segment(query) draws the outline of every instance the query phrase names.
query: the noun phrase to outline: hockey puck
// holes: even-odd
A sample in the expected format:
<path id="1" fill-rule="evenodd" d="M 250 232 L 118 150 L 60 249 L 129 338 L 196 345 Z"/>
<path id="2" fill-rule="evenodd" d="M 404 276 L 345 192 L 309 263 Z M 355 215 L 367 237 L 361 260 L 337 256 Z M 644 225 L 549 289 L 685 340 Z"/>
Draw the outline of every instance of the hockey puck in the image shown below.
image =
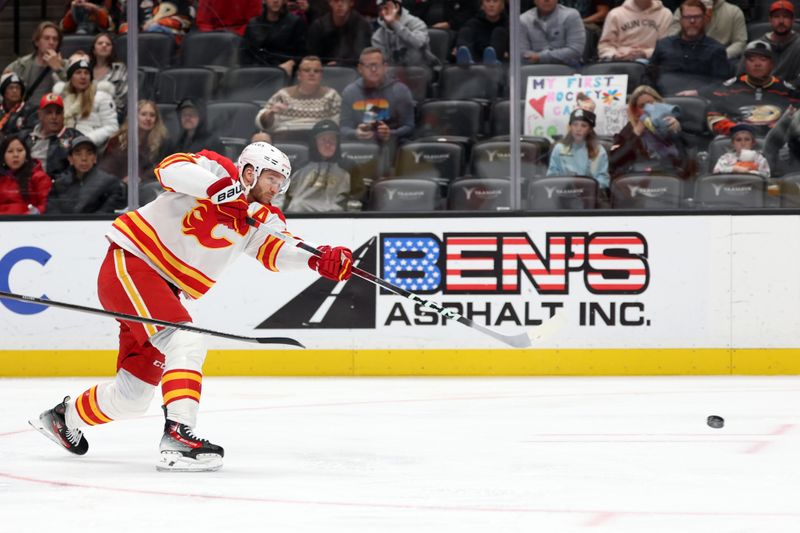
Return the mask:
<path id="1" fill-rule="evenodd" d="M 707 419 L 708 426 L 714 428 L 718 429 L 724 427 L 724 420 L 722 417 L 715 415 L 710 415 Z"/>

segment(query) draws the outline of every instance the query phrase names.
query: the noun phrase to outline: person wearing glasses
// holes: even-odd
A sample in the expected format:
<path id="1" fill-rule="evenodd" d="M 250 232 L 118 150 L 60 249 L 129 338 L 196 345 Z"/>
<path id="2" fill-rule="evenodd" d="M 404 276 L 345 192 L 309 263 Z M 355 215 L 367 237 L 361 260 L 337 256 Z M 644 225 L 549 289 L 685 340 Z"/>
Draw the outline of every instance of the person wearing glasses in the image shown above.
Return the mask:
<path id="1" fill-rule="evenodd" d="M 721 43 L 726 50 L 727 58 L 732 61 L 741 57 L 747 43 L 748 36 L 745 15 L 740 7 L 724 0 L 701 0 L 706 7 L 705 31 L 706 35 Z M 680 9 L 675 9 L 673 20 L 669 32 L 671 34 L 677 34 L 681 32 L 680 18 L 681 14 Z"/>
<path id="2" fill-rule="evenodd" d="M 322 63 L 318 56 L 307 56 L 301 59 L 297 73 L 297 85 L 282 88 L 271 97 L 257 115 L 255 120 L 257 128 L 275 134 L 292 131 L 310 131 L 314 125 L 323 120 L 331 120 L 338 124 L 340 116 L 342 98 L 334 89 L 322 85 Z"/>
<path id="3" fill-rule="evenodd" d="M 365 49 L 361 54 L 358 69 L 361 77 L 346 87 L 342 94 L 342 111 L 341 130 L 344 138 L 366 141 L 376 141 L 382 144 L 394 142 L 410 135 L 414 128 L 414 105 L 411 93 L 407 86 L 400 82 L 386 77 L 387 63 L 380 49 L 371 47 Z"/>
<path id="4" fill-rule="evenodd" d="M 706 6 L 699 0 L 685 0 L 679 8 L 682 14 L 680 19 L 681 31 L 678 35 L 669 36 L 659 40 L 648 65 L 648 72 L 651 82 L 661 94 L 689 95 L 690 90 L 694 95 L 704 87 L 711 83 L 726 79 L 731 74 L 725 49 L 720 43 L 705 34 Z"/>

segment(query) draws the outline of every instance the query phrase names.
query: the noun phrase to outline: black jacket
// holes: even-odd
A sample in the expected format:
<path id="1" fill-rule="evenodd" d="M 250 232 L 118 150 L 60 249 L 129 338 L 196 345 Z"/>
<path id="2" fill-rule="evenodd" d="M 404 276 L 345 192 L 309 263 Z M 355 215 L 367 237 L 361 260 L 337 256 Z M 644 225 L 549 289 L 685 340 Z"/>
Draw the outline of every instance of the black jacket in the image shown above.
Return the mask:
<path id="1" fill-rule="evenodd" d="M 684 40 L 680 34 L 666 37 L 658 40 L 648 66 L 648 75 L 652 84 L 656 85 L 661 93 L 669 93 L 665 88 L 658 85 L 659 78 L 666 73 L 680 73 L 683 83 L 682 88 L 689 89 L 701 89 L 714 82 L 719 82 L 728 78 L 731 72 L 725 47 L 717 41 L 707 36 L 694 40 Z"/>
<path id="2" fill-rule="evenodd" d="M 406 9 L 413 15 L 421 19 L 430 27 L 437 23 L 444 22 L 448 23 L 451 31 L 458 31 L 467 21 L 478 13 L 480 1 L 476 0 L 403 0 L 402 5 Z"/>
<path id="3" fill-rule="evenodd" d="M 344 25 L 340 27 L 334 26 L 331 15 L 327 14 L 313 22 L 308 31 L 308 54 L 319 56 L 324 64 L 333 61 L 342 66 L 355 66 L 358 62 L 361 51 L 365 48 L 370 46 L 371 42 L 372 28 L 365 18 L 356 11 L 352 11 Z"/>
<path id="4" fill-rule="evenodd" d="M 43 138 L 38 135 L 38 128 L 35 128 L 26 138 L 26 143 L 31 150 L 34 157 L 38 143 L 46 143 L 47 148 L 45 157 L 40 160 L 46 172 L 51 176 L 55 176 L 67 170 L 69 166 L 68 155 L 68 151 L 71 145 L 73 139 L 84 134 L 73 128 L 64 128 L 57 134 L 52 135 L 47 138 Z"/>
<path id="5" fill-rule="evenodd" d="M 695 170 L 695 165 L 689 156 L 685 142 L 679 135 L 675 134 L 664 140 L 665 145 L 670 146 L 672 155 L 662 156 L 649 150 L 642 138 L 635 134 L 632 126 L 629 122 L 619 133 L 614 136 L 613 146 L 609 153 L 609 171 L 612 179 L 627 172 L 648 172 L 670 174 L 686 179 L 692 176 Z"/>
<path id="6" fill-rule="evenodd" d="M 509 24 L 508 16 L 504 11 L 497 22 L 490 22 L 482 10 L 477 15 L 468 20 L 458 32 L 456 42 L 457 47 L 465 46 L 469 48 L 474 59 L 479 62 L 484 49 L 489 46 L 494 46 L 498 60 L 502 60 L 509 48 L 509 36 L 508 32 Z"/>
<path id="7" fill-rule="evenodd" d="M 124 183 L 116 177 L 103 171 L 96 166 L 82 179 L 77 178 L 74 167 L 70 166 L 66 171 L 56 176 L 48 198 L 48 205 L 46 214 L 75 214 L 112 213 L 117 209 L 123 209 L 126 204 L 126 191 Z"/>
<path id="8" fill-rule="evenodd" d="M 243 60 L 244 64 L 261 65 L 278 65 L 290 59 L 297 61 L 305 54 L 306 46 L 306 23 L 299 17 L 284 11 L 276 22 L 267 21 L 266 11 L 260 16 L 250 20 L 245 31 L 243 42 L 244 51 Z"/>

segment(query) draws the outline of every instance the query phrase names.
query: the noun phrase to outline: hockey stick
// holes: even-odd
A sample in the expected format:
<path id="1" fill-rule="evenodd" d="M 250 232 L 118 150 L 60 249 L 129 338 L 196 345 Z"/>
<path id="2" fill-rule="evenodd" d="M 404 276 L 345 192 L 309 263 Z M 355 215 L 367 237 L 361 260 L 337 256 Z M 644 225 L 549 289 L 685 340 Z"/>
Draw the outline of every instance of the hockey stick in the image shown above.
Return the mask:
<path id="1" fill-rule="evenodd" d="M 303 344 L 294 339 L 286 337 L 249 337 L 210 330 L 189 325 L 151 318 L 142 317 L 100 309 L 35 297 L 0 291 L 0 298 L 4 298 L 14 300 L 39 304 L 52 307 L 56 307 L 103 316 L 108 316 L 127 321 L 158 325 L 217 337 L 262 344 L 280 344 L 305 348 Z"/>
<path id="2" fill-rule="evenodd" d="M 443 307 L 436 303 L 425 299 L 357 267 L 353 266 L 352 273 L 359 277 L 398 295 L 414 301 L 446 318 L 454 320 L 464 325 L 477 330 L 510 346 L 517 348 L 526 348 L 532 345 L 531 340 L 528 334 L 506 335 L 499 333 L 477 323 L 459 314 L 452 309 Z M 322 252 L 314 247 L 290 236 L 266 228 L 271 235 L 295 246 L 315 256 L 321 256 Z M 257 227 L 261 224 L 249 216 L 246 221 L 250 226 Z"/>

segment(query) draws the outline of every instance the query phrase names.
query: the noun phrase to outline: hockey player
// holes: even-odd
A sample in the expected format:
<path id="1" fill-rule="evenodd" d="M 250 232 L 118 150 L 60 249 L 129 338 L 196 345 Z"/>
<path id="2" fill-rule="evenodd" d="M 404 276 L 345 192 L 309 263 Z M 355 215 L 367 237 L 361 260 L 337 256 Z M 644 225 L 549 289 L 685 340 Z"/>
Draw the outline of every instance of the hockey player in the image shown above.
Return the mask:
<path id="1" fill-rule="evenodd" d="M 269 270 L 277 272 L 306 265 L 328 279 L 345 280 L 351 276 L 352 254 L 348 248 L 323 246 L 321 258 L 311 257 L 270 234 L 266 228 L 286 234 L 286 221 L 280 210 L 270 205 L 271 200 L 288 187 L 291 168 L 287 155 L 266 142 L 255 142 L 244 148 L 236 164 L 219 154 L 205 150 L 196 154 L 178 153 L 165 158 L 154 171 L 166 192 L 139 209 L 119 216 L 106 236 L 111 243 L 98 277 L 98 298 L 106 310 L 184 323 L 193 321 L 177 295 L 199 298 L 211 288 L 226 266 L 242 254 L 250 255 Z M 184 330 L 120 321 L 119 352 L 115 380 L 90 387 L 73 401 L 69 397 L 29 422 L 39 431 L 73 454 L 84 455 L 89 445 L 82 433 L 83 428 L 144 414 L 160 381 L 166 422 L 160 445 L 161 457 L 156 469 L 164 471 L 211 471 L 222 467 L 223 448 L 194 434 L 201 393 L 202 367 L 206 353 L 202 336 Z M 248 215 L 261 223 L 258 227 L 248 226 Z"/>

